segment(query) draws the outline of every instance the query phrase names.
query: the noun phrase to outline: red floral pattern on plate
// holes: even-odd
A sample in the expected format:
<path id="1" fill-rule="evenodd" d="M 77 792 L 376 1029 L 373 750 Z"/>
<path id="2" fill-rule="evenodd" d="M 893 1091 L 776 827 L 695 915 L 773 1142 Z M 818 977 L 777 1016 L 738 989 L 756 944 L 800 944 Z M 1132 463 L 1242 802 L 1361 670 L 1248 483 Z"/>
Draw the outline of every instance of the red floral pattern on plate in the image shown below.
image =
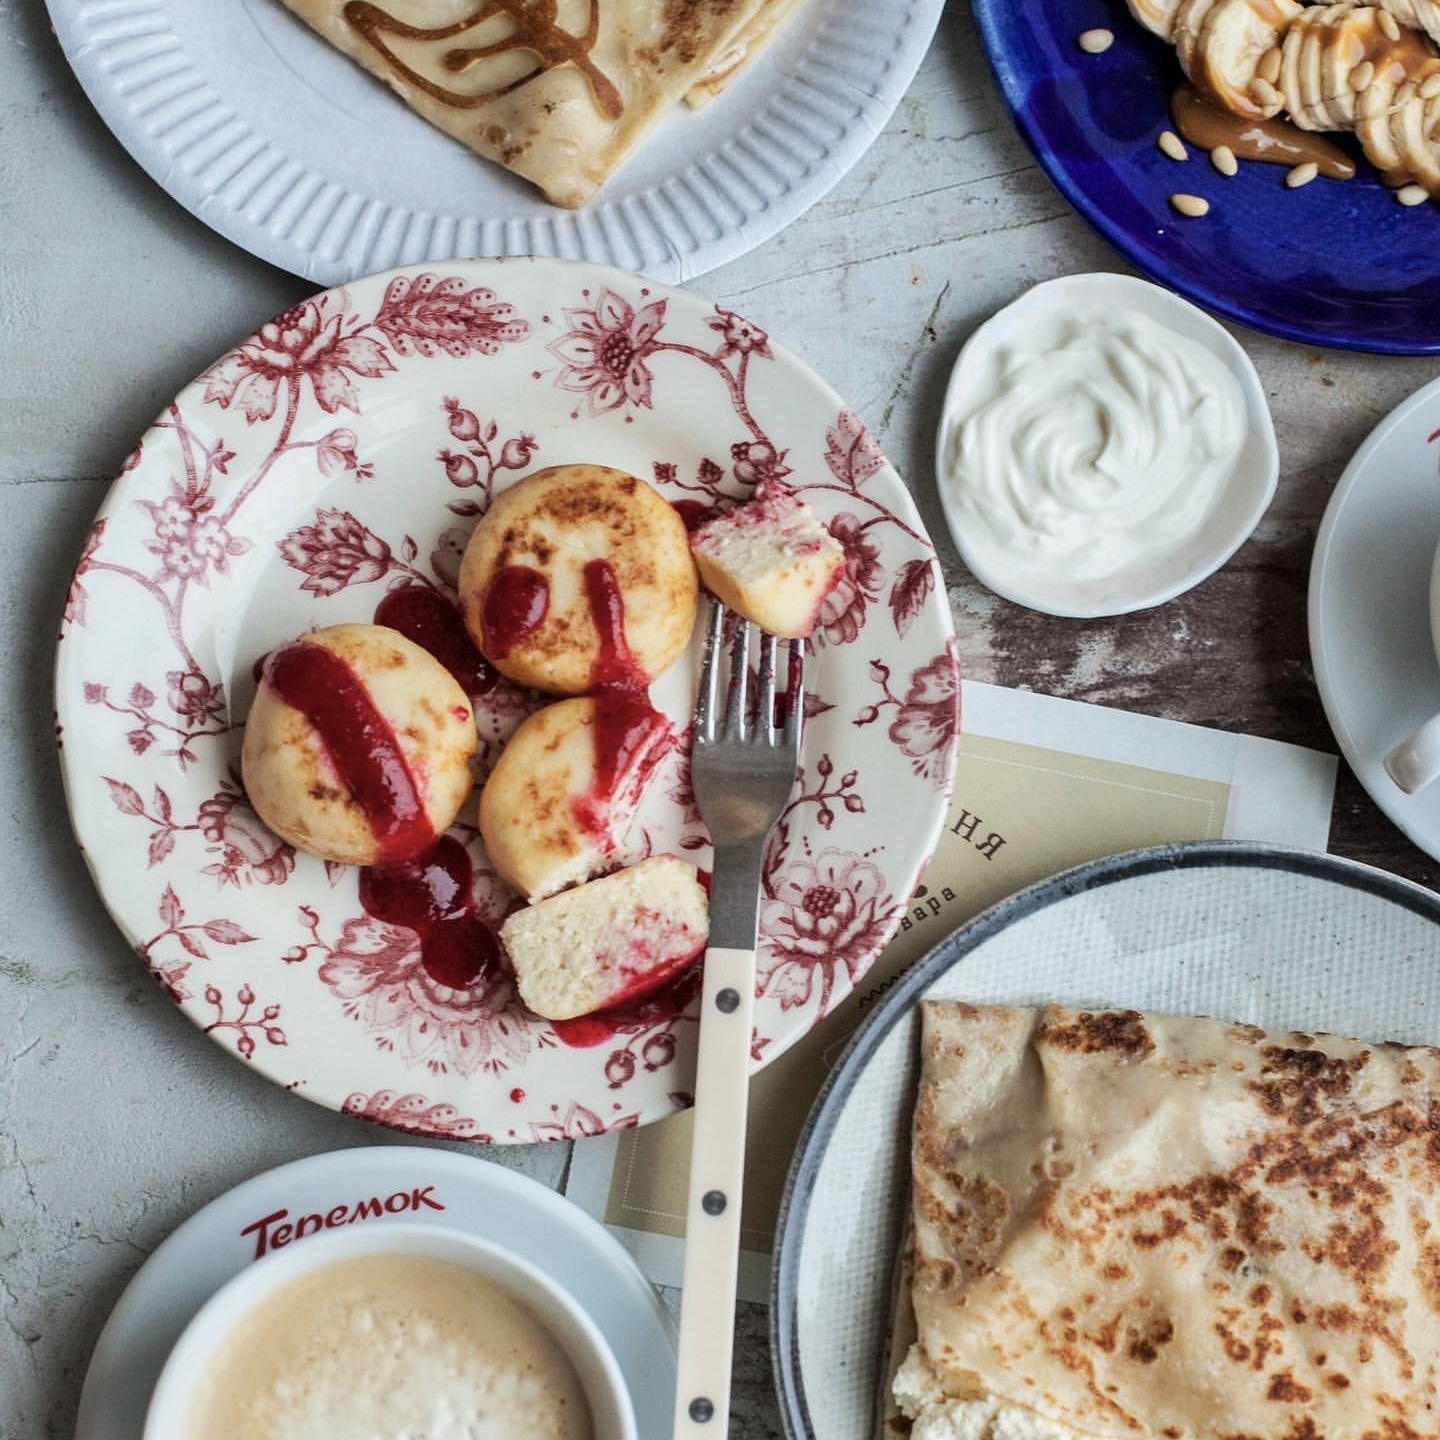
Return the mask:
<path id="1" fill-rule="evenodd" d="M 934 553 L 904 487 L 859 419 L 750 319 L 626 274 L 564 262 L 509 260 L 403 270 L 321 294 L 270 322 L 181 393 L 128 459 L 82 549 L 65 609 L 56 685 L 63 761 L 73 821 L 106 904 L 146 965 L 198 1026 L 268 1075 L 316 1101 L 410 1133 L 505 1143 L 571 1138 L 648 1122 L 690 1102 L 694 1011 L 639 1013 L 582 1042 L 529 1014 L 504 974 L 457 991 L 427 974 L 415 935 L 362 913 L 355 872 L 298 854 L 271 835 L 250 810 L 236 772 L 243 721 L 263 654 L 311 626 L 371 617 L 388 594 L 421 586 L 438 605 L 450 602 L 468 529 L 498 492 L 534 466 L 584 458 L 646 476 L 690 519 L 734 504 L 764 480 L 783 479 L 810 503 L 845 549 L 845 573 L 820 615 L 800 777 L 766 855 L 754 1053 L 757 1065 L 781 1053 L 848 992 L 893 932 L 943 821 L 958 729 L 959 687 L 953 635 Z M 628 837 L 631 857 L 673 851 L 708 866 L 708 838 L 694 811 L 683 744 L 667 757 Z M 481 774 L 538 697 L 479 673 L 471 685 L 482 741 Z M 515 899 L 490 871 L 467 811 L 453 830 L 474 864 L 476 913 L 494 924 Z M 652 687 L 652 700 L 684 731 L 693 701 L 697 646 Z"/>

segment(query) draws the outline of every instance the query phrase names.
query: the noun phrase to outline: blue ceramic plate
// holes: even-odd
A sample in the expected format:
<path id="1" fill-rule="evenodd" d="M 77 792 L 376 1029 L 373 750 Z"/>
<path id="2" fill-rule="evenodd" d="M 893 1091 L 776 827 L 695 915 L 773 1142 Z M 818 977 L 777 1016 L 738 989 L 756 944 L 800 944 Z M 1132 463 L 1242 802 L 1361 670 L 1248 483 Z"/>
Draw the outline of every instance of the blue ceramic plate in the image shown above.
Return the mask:
<path id="1" fill-rule="evenodd" d="M 1440 210 L 1431 204 L 1407 209 L 1373 175 L 1350 135 L 1331 137 L 1358 157 L 1358 174 L 1350 181 L 1319 180 L 1295 190 L 1285 188 L 1283 166 L 1243 162 L 1238 176 L 1223 178 L 1193 146 L 1190 160 L 1179 164 L 1158 151 L 1155 137 L 1169 125 L 1168 98 L 1183 78 L 1173 48 L 1141 28 L 1120 0 L 1051 0 L 1045 5 L 1016 5 L 1013 0 L 973 0 L 974 15 L 998 84 L 1023 136 L 1054 183 L 1085 218 L 1141 271 L 1225 317 L 1287 339 L 1321 346 L 1399 354 L 1440 353 Z M 1212 203 L 1207 216 L 1188 220 L 1173 212 L 1167 198 L 1177 189 L 1204 196 Z M 1075 37 L 1095 26 L 1112 29 L 1116 43 L 1100 56 L 1081 52 Z"/>

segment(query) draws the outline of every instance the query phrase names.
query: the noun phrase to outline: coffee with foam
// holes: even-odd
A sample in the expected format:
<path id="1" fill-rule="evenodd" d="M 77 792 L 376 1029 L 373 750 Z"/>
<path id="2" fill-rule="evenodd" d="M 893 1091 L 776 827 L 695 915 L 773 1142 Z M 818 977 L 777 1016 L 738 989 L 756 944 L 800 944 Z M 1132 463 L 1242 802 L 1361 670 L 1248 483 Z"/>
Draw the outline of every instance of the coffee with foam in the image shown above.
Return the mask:
<path id="1" fill-rule="evenodd" d="M 290 1280 L 241 1317 L 214 1351 L 186 1412 L 184 1440 L 391 1440 L 417 1436 L 442 1440 L 593 1440 L 593 1422 L 580 1379 L 566 1352 L 512 1292 L 475 1269 L 430 1257 L 396 1253 L 338 1260 Z"/>

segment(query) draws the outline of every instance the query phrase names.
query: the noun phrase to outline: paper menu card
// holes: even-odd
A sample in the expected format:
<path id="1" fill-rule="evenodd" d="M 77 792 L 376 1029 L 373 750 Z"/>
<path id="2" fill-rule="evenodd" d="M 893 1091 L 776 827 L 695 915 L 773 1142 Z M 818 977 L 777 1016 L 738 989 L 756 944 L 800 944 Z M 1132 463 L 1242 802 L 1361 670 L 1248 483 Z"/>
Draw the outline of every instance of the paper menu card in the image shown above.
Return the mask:
<path id="1" fill-rule="evenodd" d="M 966 681 L 963 692 L 963 727 L 950 813 L 920 888 L 912 898 L 898 932 L 855 989 L 825 1020 L 752 1080 L 743 1208 L 740 1295 L 753 1301 L 766 1299 L 775 1218 L 795 1144 L 820 1086 L 853 1030 L 905 969 L 959 925 L 1020 888 L 1086 861 L 1145 845 L 1220 838 L 1276 843 L 1317 850 L 1326 846 L 1337 765 L 1335 757 L 1286 744 Z M 651 1126 L 576 1143 L 566 1195 L 613 1230 L 653 1282 L 674 1287 L 681 1282 L 691 1116 L 685 1111 Z"/>

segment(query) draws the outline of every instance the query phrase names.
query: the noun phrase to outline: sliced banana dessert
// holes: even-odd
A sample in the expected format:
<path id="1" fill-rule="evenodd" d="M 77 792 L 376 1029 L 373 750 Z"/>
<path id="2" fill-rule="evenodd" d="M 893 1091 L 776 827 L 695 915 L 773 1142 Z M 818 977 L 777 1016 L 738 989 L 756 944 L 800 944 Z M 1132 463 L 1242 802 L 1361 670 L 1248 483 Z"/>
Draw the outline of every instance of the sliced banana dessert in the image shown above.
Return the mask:
<path id="1" fill-rule="evenodd" d="M 1182 0 L 1127 0 L 1128 7 L 1133 17 L 1144 27 L 1167 41 L 1172 41 L 1176 14 L 1181 7 Z"/>
<path id="2" fill-rule="evenodd" d="M 1266 58 L 1281 50 L 1284 34 L 1303 8 L 1296 0 L 1183 0 L 1175 19 L 1174 41 L 1181 65 L 1197 92 L 1224 111 L 1249 119 L 1268 119 L 1281 111 L 1284 98 L 1274 79 L 1280 61 Z"/>
<path id="3" fill-rule="evenodd" d="M 1436 169 L 1425 116 L 1440 81 L 1440 54 L 1418 31 L 1402 30 L 1400 39 L 1381 49 L 1368 84 L 1358 92 L 1356 132 L 1367 160 L 1379 173 L 1384 183 L 1394 189 L 1416 182 L 1435 193 L 1423 177 Z"/>
<path id="4" fill-rule="evenodd" d="M 1406 80 L 1395 96 L 1395 105 L 1391 112 L 1389 129 L 1402 163 L 1398 176 L 1399 185 L 1417 183 L 1431 196 L 1440 195 L 1440 149 L 1434 137 L 1440 120 L 1440 95 L 1425 96 L 1428 78 Z M 1440 88 L 1440 59 L 1434 72 L 1436 88 Z"/>
<path id="5" fill-rule="evenodd" d="M 1422 31 L 1437 43 L 1440 43 L 1440 4 L 1435 0 L 1379 0 L 1379 8 L 1387 12 L 1402 26 Z"/>
<path id="6" fill-rule="evenodd" d="M 1309 131 L 1350 131 L 1356 128 L 1358 96 L 1373 75 L 1384 44 L 1376 7 L 1331 4 L 1307 7 L 1291 24 L 1284 37 L 1279 85 L 1287 115 L 1295 125 Z"/>

